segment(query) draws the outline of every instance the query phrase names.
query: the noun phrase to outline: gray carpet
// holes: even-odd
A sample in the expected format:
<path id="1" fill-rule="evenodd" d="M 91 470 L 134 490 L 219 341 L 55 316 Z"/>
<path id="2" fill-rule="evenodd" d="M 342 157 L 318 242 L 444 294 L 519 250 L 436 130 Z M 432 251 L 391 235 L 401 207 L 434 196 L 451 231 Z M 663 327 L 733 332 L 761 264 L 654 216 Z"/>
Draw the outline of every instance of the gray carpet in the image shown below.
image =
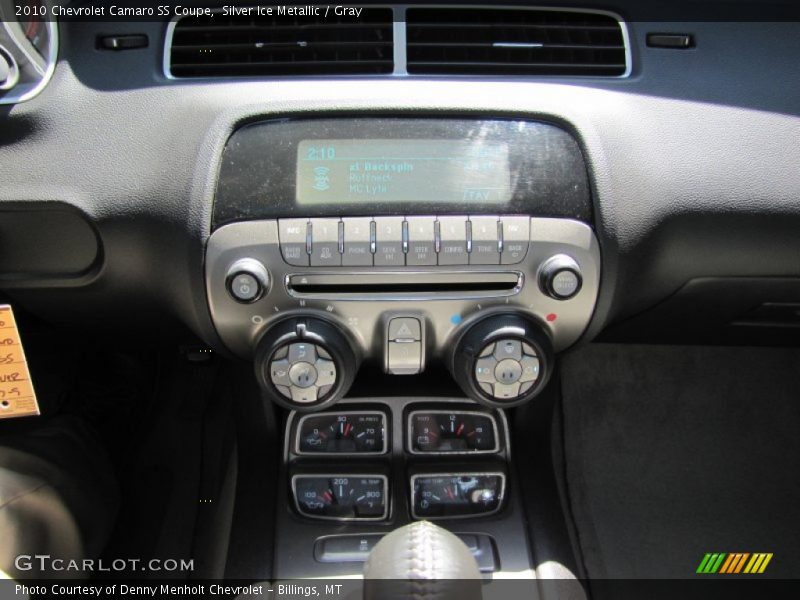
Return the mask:
<path id="1" fill-rule="evenodd" d="M 568 495 L 584 563 L 590 578 L 694 578 L 697 567 L 706 552 L 771 552 L 775 554 L 763 577 L 800 578 L 800 351 L 783 349 L 638 346 L 595 344 L 566 356 L 562 366 L 565 459 Z"/>

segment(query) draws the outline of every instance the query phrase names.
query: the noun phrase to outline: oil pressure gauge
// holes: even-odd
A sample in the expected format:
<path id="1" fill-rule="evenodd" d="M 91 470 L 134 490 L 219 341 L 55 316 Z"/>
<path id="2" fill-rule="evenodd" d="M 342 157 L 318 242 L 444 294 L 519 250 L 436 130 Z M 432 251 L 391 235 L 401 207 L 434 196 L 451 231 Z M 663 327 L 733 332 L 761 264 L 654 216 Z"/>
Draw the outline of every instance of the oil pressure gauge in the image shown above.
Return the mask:
<path id="1" fill-rule="evenodd" d="M 338 411 L 336 412 L 307 415 L 300 419 L 297 429 L 295 450 L 297 454 L 357 454 L 362 455 L 386 453 L 386 415 L 379 411 L 360 411 L 354 412 Z"/>

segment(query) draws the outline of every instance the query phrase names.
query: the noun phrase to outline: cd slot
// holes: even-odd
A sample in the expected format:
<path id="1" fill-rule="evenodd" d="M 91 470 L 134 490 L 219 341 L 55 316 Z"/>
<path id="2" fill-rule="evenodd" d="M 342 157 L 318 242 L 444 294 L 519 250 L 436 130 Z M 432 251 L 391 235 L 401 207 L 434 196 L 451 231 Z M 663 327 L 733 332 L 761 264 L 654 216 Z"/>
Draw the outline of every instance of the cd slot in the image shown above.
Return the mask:
<path id="1" fill-rule="evenodd" d="M 447 298 L 493 297 L 517 294 L 522 286 L 522 275 L 518 272 L 387 272 L 383 273 L 347 273 L 292 275 L 287 278 L 287 291 L 295 297 L 318 298 L 349 298 L 354 299 L 363 297 L 422 298 L 442 299 Z"/>

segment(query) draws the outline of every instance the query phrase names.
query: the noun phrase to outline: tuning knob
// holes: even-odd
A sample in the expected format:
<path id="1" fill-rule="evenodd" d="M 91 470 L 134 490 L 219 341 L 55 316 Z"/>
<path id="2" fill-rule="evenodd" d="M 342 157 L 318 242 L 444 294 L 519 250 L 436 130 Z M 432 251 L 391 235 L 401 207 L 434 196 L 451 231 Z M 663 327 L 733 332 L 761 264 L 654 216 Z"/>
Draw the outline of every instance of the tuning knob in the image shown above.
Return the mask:
<path id="1" fill-rule="evenodd" d="M 303 412 L 311 412 L 333 404 L 345 394 L 352 384 L 358 367 L 359 361 L 353 346 L 345 335 L 336 325 L 321 318 L 311 317 L 292 317 L 276 323 L 263 334 L 256 347 L 255 364 L 256 375 L 260 385 L 272 400 L 285 407 Z"/>
<path id="2" fill-rule="evenodd" d="M 542 266 L 539 272 L 539 282 L 542 292 L 557 300 L 568 300 L 577 295 L 582 286 L 582 277 L 580 268 L 576 261 L 565 255 L 556 255 L 547 260 Z"/>
<path id="3" fill-rule="evenodd" d="M 457 340 L 450 365 L 451 372 L 466 394 L 477 401 L 490 406 L 502 408 L 519 405 L 532 399 L 544 388 L 550 376 L 552 359 L 552 346 L 549 338 L 535 322 L 517 313 L 503 313 L 489 316 L 468 327 Z"/>

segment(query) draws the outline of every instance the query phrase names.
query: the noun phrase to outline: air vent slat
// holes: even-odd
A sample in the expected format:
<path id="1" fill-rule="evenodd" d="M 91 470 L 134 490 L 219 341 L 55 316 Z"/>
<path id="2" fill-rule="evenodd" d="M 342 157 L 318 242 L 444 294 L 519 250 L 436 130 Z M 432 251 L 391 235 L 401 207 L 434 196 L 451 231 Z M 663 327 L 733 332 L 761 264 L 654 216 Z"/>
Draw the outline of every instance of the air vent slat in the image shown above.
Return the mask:
<path id="1" fill-rule="evenodd" d="M 364 9 L 360 18 L 312 16 L 284 16 L 219 19 L 215 22 L 206 17 L 180 19 L 174 26 L 169 58 L 169 71 L 173 77 L 240 77 L 306 75 L 347 75 L 392 73 L 394 66 L 393 11 L 386 8 Z"/>
<path id="2" fill-rule="evenodd" d="M 406 13 L 407 39 L 407 69 L 410 74 L 537 75 L 571 75 L 622 76 L 628 69 L 625 41 L 621 24 L 612 16 L 600 13 L 531 9 L 460 8 L 411 8 Z"/>

